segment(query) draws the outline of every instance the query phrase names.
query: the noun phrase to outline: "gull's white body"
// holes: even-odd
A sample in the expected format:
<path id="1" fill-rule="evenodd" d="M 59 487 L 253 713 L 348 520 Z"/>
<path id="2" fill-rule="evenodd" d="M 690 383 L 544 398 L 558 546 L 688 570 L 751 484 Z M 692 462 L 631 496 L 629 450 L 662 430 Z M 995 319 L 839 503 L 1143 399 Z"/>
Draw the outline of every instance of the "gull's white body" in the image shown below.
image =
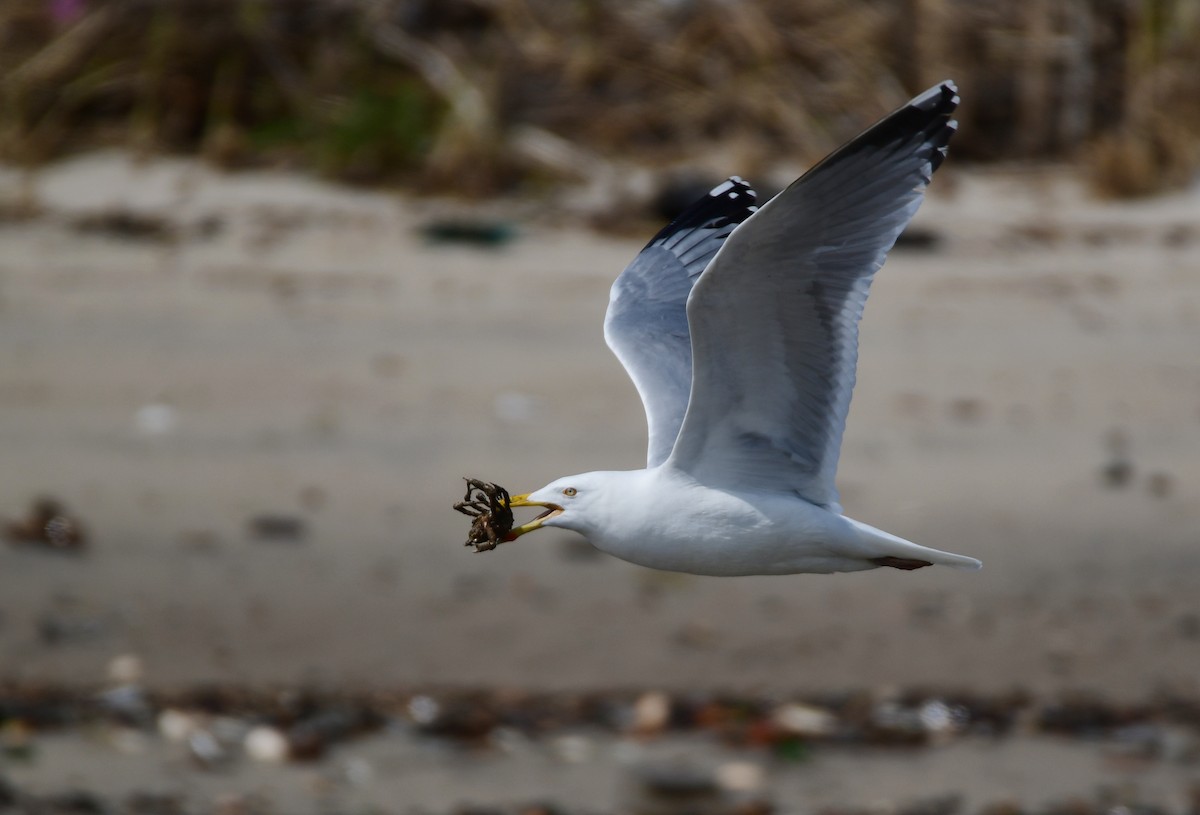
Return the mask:
<path id="1" fill-rule="evenodd" d="M 761 208 L 755 206 L 753 189 L 736 177 L 718 186 L 655 237 L 613 285 L 604 336 L 637 385 L 648 416 L 649 440 L 646 470 L 589 473 L 563 478 L 512 503 L 550 507 L 550 512 L 513 531 L 513 538 L 544 525 L 577 530 L 599 549 L 627 561 L 659 569 L 710 575 L 820 573 L 943 565 L 978 569 L 976 559 L 920 546 L 844 516 L 833 480 L 855 377 L 858 323 L 872 278 L 914 213 L 956 127 L 950 116 L 959 101 L 952 83 L 946 82 L 917 97 L 831 155 Z"/>
<path id="2" fill-rule="evenodd" d="M 917 545 L 790 495 L 756 491 L 734 491 L 704 486 L 687 474 L 665 464 L 651 469 L 589 473 L 563 478 L 528 496 L 529 501 L 561 504 L 567 510 L 544 523 L 581 533 L 598 549 L 623 560 L 656 569 L 714 576 L 768 575 L 845 572 L 879 568 L 871 559 L 882 557 L 915 559 L 962 568 L 979 568 L 978 560 Z M 561 494 L 567 486 L 578 490 L 574 499 Z"/>

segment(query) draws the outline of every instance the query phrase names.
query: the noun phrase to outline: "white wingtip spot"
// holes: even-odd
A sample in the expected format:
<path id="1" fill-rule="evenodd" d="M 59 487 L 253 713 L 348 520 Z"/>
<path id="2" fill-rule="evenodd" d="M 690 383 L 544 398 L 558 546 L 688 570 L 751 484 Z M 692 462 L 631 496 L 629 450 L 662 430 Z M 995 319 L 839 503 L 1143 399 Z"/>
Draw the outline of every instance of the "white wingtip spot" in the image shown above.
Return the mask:
<path id="1" fill-rule="evenodd" d="M 740 179 L 733 177 L 714 188 L 709 193 L 709 197 L 718 197 L 725 193 L 730 191 Z"/>

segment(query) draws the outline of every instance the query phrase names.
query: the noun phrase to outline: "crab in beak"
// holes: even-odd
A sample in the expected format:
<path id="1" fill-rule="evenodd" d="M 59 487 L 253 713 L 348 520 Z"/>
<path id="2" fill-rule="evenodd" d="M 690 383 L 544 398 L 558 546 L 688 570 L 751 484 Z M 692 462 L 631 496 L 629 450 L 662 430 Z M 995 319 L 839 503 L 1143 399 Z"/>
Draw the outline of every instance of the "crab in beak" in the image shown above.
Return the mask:
<path id="1" fill-rule="evenodd" d="M 546 502 L 529 500 L 529 494 L 523 494 L 510 497 L 509 506 L 513 508 L 517 507 L 532 506 L 542 507 L 546 510 L 530 521 L 522 525 L 514 527 L 504 538 L 506 542 L 515 540 L 519 537 L 543 526 L 546 521 L 563 513 L 565 508 L 557 504 Z"/>

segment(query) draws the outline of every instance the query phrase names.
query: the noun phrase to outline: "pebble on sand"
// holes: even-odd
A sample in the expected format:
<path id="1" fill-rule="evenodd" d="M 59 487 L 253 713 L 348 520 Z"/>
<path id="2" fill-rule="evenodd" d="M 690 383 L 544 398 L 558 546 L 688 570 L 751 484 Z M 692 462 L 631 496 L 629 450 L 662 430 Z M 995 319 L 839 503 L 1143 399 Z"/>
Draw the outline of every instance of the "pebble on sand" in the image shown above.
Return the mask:
<path id="1" fill-rule="evenodd" d="M 260 725 L 249 730 L 244 738 L 243 747 L 246 755 L 253 760 L 266 763 L 280 764 L 286 762 L 289 757 L 289 742 L 287 736 L 277 728 L 264 725 Z"/>

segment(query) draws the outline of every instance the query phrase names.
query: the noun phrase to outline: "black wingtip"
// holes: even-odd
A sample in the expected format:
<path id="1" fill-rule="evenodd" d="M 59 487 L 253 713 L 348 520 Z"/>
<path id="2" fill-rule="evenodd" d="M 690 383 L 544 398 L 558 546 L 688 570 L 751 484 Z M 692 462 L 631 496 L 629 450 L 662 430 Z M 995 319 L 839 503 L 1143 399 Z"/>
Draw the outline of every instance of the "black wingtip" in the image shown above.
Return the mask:
<path id="1" fill-rule="evenodd" d="M 932 135 L 941 129 L 947 132 L 947 140 L 957 127 L 957 123 L 950 117 L 961 102 L 955 82 L 947 80 L 923 92 L 882 120 L 876 127 L 893 123 L 897 126 Z"/>
<path id="2" fill-rule="evenodd" d="M 956 85 L 948 80 L 928 89 L 885 117 L 845 147 L 850 152 L 859 147 L 885 147 L 890 144 L 898 145 L 903 144 L 914 138 L 918 138 L 930 148 L 929 156 L 933 170 L 937 169 L 945 158 L 947 145 L 957 129 L 957 122 L 950 117 L 960 102 Z"/>
<path id="3" fill-rule="evenodd" d="M 933 113 L 941 115 L 948 115 L 954 111 L 960 103 L 957 85 L 951 80 L 945 80 L 912 99 L 905 107 L 912 107 L 927 113 Z"/>
<path id="4" fill-rule="evenodd" d="M 690 206 L 653 237 L 647 245 L 661 244 L 677 233 L 698 228 L 718 229 L 733 224 L 740 224 L 756 211 L 756 193 L 752 187 L 738 176 L 732 176 L 716 186 Z"/>
<path id="5" fill-rule="evenodd" d="M 918 95 L 836 150 L 812 168 L 793 184 L 799 184 L 818 171 L 824 172 L 864 150 L 916 150 L 930 161 L 929 174 L 922 177 L 926 184 L 947 156 L 948 145 L 957 128 L 957 122 L 950 117 L 961 101 L 954 81 L 946 80 Z"/>
<path id="6" fill-rule="evenodd" d="M 957 86 L 952 80 L 946 80 L 912 100 L 908 105 L 934 117 L 930 126 L 925 128 L 934 149 L 930 155 L 931 171 L 936 171 L 944 161 L 947 155 L 949 142 L 957 131 L 958 122 L 950 117 L 960 103 Z"/>

